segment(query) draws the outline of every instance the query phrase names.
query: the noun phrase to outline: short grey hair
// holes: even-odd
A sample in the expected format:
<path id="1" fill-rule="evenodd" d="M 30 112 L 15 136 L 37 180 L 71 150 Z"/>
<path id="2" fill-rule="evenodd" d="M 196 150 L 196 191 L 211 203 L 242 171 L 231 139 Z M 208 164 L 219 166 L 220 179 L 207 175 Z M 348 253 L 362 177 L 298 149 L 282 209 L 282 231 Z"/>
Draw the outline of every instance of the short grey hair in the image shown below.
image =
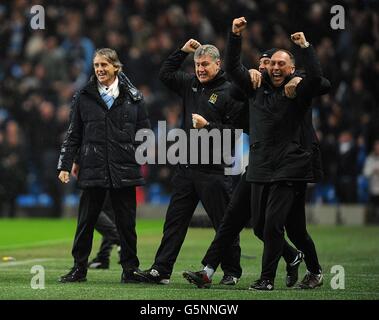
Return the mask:
<path id="1" fill-rule="evenodd" d="M 194 59 L 198 59 L 199 57 L 207 55 L 211 57 L 213 61 L 219 60 L 220 58 L 220 54 L 218 49 L 214 46 L 209 44 L 204 44 L 206 45 L 202 45 L 197 48 L 194 54 Z"/>
<path id="2" fill-rule="evenodd" d="M 114 67 L 118 68 L 117 74 L 121 72 L 122 70 L 123 65 L 119 59 L 116 51 L 112 49 L 108 48 L 99 48 L 101 49 L 96 49 L 96 50 L 94 54 L 93 59 L 97 56 L 99 55 L 105 57 L 108 62 L 112 64 Z"/>

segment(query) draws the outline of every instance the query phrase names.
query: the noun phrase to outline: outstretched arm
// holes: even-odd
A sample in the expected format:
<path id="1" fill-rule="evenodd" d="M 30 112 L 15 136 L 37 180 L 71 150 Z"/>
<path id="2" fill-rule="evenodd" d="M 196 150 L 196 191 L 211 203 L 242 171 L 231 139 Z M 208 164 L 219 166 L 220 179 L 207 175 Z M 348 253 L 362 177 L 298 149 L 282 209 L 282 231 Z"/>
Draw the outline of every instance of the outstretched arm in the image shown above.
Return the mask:
<path id="1" fill-rule="evenodd" d="M 248 96 L 252 96 L 256 90 L 252 86 L 249 72 L 246 67 L 243 66 L 241 62 L 241 42 L 242 38 L 241 35 L 242 31 L 246 28 L 247 22 L 244 16 L 233 20 L 232 31 L 229 35 L 226 51 L 226 55 L 225 60 L 226 71 L 229 75 L 234 83 Z"/>
<path id="2" fill-rule="evenodd" d="M 313 97 L 317 95 L 320 90 L 321 76 L 321 69 L 320 64 L 314 49 L 312 45 L 307 41 L 303 32 L 298 32 L 291 35 L 291 40 L 301 48 L 301 53 L 304 59 L 304 65 L 307 76 L 306 78 L 302 80 L 296 88 L 296 95 L 299 100 L 309 100 Z"/>
<path id="3" fill-rule="evenodd" d="M 193 39 L 189 39 L 182 48 L 175 51 L 164 61 L 160 69 L 159 74 L 159 79 L 169 88 L 175 92 L 182 94 L 186 83 L 192 79 L 192 76 L 184 72 L 179 70 L 182 64 L 188 55 L 189 53 L 193 53 L 200 46 L 199 42 Z"/>

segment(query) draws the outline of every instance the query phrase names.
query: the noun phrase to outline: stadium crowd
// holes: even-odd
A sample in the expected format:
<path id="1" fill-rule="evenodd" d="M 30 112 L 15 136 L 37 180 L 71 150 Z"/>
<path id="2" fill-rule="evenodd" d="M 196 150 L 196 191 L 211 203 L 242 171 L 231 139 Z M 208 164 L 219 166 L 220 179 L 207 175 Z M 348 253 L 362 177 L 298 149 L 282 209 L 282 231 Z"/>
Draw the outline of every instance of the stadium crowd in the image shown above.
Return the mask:
<path id="1" fill-rule="evenodd" d="M 177 127 L 181 119 L 181 106 L 179 98 L 167 90 L 158 79 L 158 71 L 162 62 L 174 50 L 190 38 L 215 45 L 223 51 L 232 18 L 243 15 L 247 17 L 249 23 L 246 37 L 252 40 L 244 42 L 243 53 L 246 67 L 257 68 L 260 53 L 272 47 L 292 49 L 288 35 L 301 29 L 315 46 L 325 76 L 332 84 L 331 92 L 313 103 L 313 120 L 320 140 L 325 177 L 322 183 L 313 187 L 309 201 L 352 203 L 368 201 L 379 197 L 379 147 L 373 148 L 379 138 L 379 13 L 374 8 L 375 1 L 365 0 L 342 1 L 345 12 L 345 29 L 333 30 L 330 25 L 332 1 L 323 0 L 281 1 L 227 0 L 223 1 L 145 0 L 111 0 L 91 1 L 87 0 L 47 1 L 8 0 L 0 3 L 0 145 L 0 215 L 14 215 L 16 205 L 21 203 L 20 194 L 49 195 L 52 216 L 61 216 L 64 194 L 76 192 L 73 183 L 70 190 L 59 185 L 56 168 L 61 143 L 68 124 L 71 100 L 74 93 L 85 85 L 92 72 L 92 59 L 95 48 L 110 47 L 117 51 L 128 76 L 143 93 L 148 108 L 152 126 L 156 128 L 158 120 L 166 120 L 169 127 Z M 142 168 L 148 184 L 140 193 L 140 200 L 160 202 L 170 191 L 171 167 L 163 165 L 155 165 Z M 31 8 L 35 3 L 45 8 L 45 30 L 34 30 L 30 28 Z M 192 62 L 188 58 L 185 68 L 192 70 Z"/>

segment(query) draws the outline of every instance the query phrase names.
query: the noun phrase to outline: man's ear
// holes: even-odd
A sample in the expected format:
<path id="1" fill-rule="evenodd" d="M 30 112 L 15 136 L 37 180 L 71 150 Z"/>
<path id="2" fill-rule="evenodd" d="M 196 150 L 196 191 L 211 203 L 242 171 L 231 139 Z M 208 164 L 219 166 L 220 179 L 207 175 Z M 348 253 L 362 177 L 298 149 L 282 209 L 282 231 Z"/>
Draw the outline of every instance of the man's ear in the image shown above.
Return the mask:
<path id="1" fill-rule="evenodd" d="M 216 62 L 217 68 L 218 66 L 218 72 L 221 68 L 221 61 L 219 58 Z"/>
<path id="2" fill-rule="evenodd" d="M 291 69 L 291 74 L 294 74 L 295 72 L 295 66 L 292 66 Z"/>

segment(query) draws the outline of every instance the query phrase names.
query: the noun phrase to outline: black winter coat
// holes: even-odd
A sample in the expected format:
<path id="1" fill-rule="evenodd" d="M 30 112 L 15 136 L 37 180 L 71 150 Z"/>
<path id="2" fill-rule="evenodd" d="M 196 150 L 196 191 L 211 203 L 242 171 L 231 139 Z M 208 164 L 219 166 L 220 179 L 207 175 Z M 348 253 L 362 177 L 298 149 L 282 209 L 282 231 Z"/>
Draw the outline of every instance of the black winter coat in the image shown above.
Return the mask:
<path id="1" fill-rule="evenodd" d="M 130 82 L 122 72 L 119 76 L 119 89 L 120 93 L 109 110 L 97 91 L 97 79 L 93 76 L 85 87 L 76 94 L 72 103 L 69 128 L 62 146 L 58 166 L 58 171 L 70 171 L 74 160 L 79 162 L 80 167 L 78 181 L 78 187 L 83 188 L 93 187 L 114 188 L 119 188 L 130 186 L 142 185 L 144 180 L 140 172 L 140 166 L 135 159 L 135 151 L 138 144 L 135 140 L 135 134 L 139 129 L 150 128 L 150 124 L 142 95 Z"/>
<path id="2" fill-rule="evenodd" d="M 267 73 L 264 75 L 261 87 L 256 90 L 252 89 L 249 72 L 240 62 L 241 46 L 241 37 L 230 34 L 228 42 L 226 60 L 226 70 L 236 85 L 240 87 L 249 98 L 250 140 L 249 165 L 247 175 L 247 181 L 263 183 L 281 181 L 314 181 L 315 177 L 312 166 L 313 156 L 312 150 L 304 148 L 304 130 L 303 126 L 307 126 L 307 112 L 311 104 L 312 97 L 319 93 L 321 78 L 321 70 L 312 46 L 301 51 L 305 57 L 305 68 L 307 75 L 296 88 L 297 96 L 294 100 L 285 97 L 284 86 L 288 80 L 281 87 L 273 87 Z"/>

